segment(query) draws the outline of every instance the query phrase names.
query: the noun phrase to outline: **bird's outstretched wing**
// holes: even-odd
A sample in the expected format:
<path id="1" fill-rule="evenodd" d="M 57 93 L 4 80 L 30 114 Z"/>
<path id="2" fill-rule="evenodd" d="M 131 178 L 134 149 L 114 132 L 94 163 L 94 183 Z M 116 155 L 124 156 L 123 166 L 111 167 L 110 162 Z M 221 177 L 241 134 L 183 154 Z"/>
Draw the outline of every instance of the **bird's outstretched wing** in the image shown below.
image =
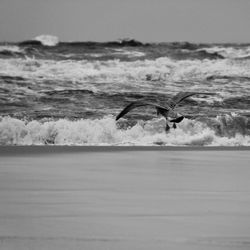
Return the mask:
<path id="1" fill-rule="evenodd" d="M 133 102 L 128 105 L 117 115 L 116 120 L 118 120 L 126 114 L 133 109 L 138 108 L 136 107 L 147 106 L 152 106 L 156 108 L 157 109 L 165 110 L 167 113 L 171 108 L 168 106 L 165 107 L 154 103 L 139 101 L 135 102 Z"/>
<path id="2" fill-rule="evenodd" d="M 191 96 L 196 95 L 202 94 L 203 95 L 216 95 L 213 93 L 209 93 L 193 92 L 180 92 L 177 94 L 170 100 L 169 105 L 172 109 L 179 103 L 185 99 Z"/>

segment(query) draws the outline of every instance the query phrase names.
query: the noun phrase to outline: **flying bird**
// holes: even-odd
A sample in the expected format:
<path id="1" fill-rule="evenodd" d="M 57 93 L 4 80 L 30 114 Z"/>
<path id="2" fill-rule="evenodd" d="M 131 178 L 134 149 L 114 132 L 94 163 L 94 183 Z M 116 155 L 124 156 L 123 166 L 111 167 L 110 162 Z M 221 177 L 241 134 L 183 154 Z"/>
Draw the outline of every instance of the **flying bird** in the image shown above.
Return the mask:
<path id="1" fill-rule="evenodd" d="M 133 102 L 128 105 L 117 115 L 116 120 L 117 121 L 118 120 L 130 111 L 136 108 L 144 106 L 151 106 L 156 108 L 157 114 L 158 115 L 162 115 L 166 120 L 166 129 L 165 127 L 166 132 L 169 131 L 170 127 L 168 123 L 170 122 L 173 123 L 173 127 L 175 130 L 176 126 L 176 123 L 180 123 L 184 118 L 184 115 L 178 113 L 174 111 L 175 107 L 182 101 L 190 96 L 202 94 L 203 95 L 214 95 L 214 93 L 210 93 L 190 92 L 179 92 L 179 93 L 172 97 L 168 102 L 168 103 L 163 106 L 158 104 L 159 103 L 153 103 L 145 101 L 137 101 Z"/>

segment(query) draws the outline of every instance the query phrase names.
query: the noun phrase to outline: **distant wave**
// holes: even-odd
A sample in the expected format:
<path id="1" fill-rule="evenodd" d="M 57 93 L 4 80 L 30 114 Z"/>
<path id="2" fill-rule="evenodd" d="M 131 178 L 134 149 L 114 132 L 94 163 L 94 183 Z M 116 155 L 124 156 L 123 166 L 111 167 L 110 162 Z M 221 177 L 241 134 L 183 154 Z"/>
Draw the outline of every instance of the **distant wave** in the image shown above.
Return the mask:
<path id="1" fill-rule="evenodd" d="M 246 59 L 250 57 L 250 46 L 243 46 L 239 47 L 225 46 L 227 47 L 221 46 L 211 46 L 213 47 L 201 48 L 197 49 L 197 51 L 204 52 L 211 54 L 215 54 L 215 53 L 225 58 Z"/>
<path id="2" fill-rule="evenodd" d="M 108 116 L 101 119 L 84 119 L 73 121 L 63 119 L 55 121 L 38 121 L 34 120 L 29 122 L 9 117 L 2 117 L 0 121 L 0 145 L 43 145 L 47 144 L 58 145 L 147 145 L 168 145 L 172 146 L 191 145 L 202 146 L 206 145 L 213 146 L 250 146 L 250 141 L 249 128 L 243 127 L 247 121 L 240 117 L 226 116 L 219 116 L 206 122 L 190 120 L 186 119 L 180 124 L 176 130 L 172 129 L 167 135 L 164 130 L 165 123 L 164 119 L 154 119 L 146 122 L 140 121 L 132 127 L 124 127 L 126 120 L 122 120 L 120 124 L 116 124 L 114 117 Z"/>
<path id="3" fill-rule="evenodd" d="M 0 45 L 0 52 L 5 51 L 15 52 L 18 53 L 23 51 L 21 48 L 15 45 Z"/>
<path id="4" fill-rule="evenodd" d="M 150 44 L 146 43 L 143 43 L 134 39 L 122 39 L 114 41 L 103 42 L 87 41 L 64 42 L 60 42 L 59 38 L 55 36 L 49 35 L 40 35 L 32 39 L 19 42 L 19 45 L 34 45 L 53 46 L 60 45 L 64 46 L 73 47 L 124 47 L 128 46 L 129 47 L 147 46 Z"/>
<path id="5" fill-rule="evenodd" d="M 8 45 L 0 45 L 0 57 L 4 57 L 2 58 L 9 57 L 7 58 L 22 56 L 24 55 L 24 49 L 23 49 L 16 45 L 12 45 L 10 44 Z"/>
<path id="6" fill-rule="evenodd" d="M 143 43 L 134 39 L 124 39 L 116 41 L 98 42 L 91 41 L 83 42 L 61 42 L 56 36 L 46 35 L 42 35 L 32 39 L 14 44 L 21 49 L 25 49 L 26 56 L 39 58 L 40 59 L 47 59 L 62 60 L 66 59 L 71 60 L 84 60 L 82 59 L 93 60 L 97 59 L 104 61 L 112 59 L 118 59 L 124 61 L 130 61 L 134 58 L 135 59 L 140 57 L 141 60 L 148 59 L 157 59 L 163 57 L 168 57 L 175 60 L 202 60 L 206 59 L 213 60 L 220 60 L 225 58 L 243 60 L 248 60 L 250 56 L 250 45 L 234 45 L 200 44 L 184 42 L 166 43 Z M 17 54 L 13 54 L 14 58 Z M 121 53 L 116 53 L 120 51 Z"/>
<path id="7" fill-rule="evenodd" d="M 24 40 L 26 41 L 19 42 L 18 45 L 21 46 L 43 46 L 42 42 L 41 41 L 33 40 Z"/>
<path id="8" fill-rule="evenodd" d="M 51 35 L 39 35 L 32 39 L 23 41 L 18 43 L 18 45 L 23 46 L 47 46 L 51 47 L 52 46 L 57 46 L 55 45 L 59 44 L 59 38 L 55 36 Z"/>
<path id="9" fill-rule="evenodd" d="M 34 40 L 39 41 L 45 46 L 56 46 L 59 42 L 59 38 L 55 36 L 49 35 L 40 35 L 36 37 L 35 36 Z"/>
<path id="10" fill-rule="evenodd" d="M 91 41 L 73 42 L 61 42 L 61 45 L 74 46 L 79 47 L 83 46 L 86 47 L 135 47 L 144 46 L 148 46 L 151 44 L 147 43 L 143 43 L 134 39 L 120 39 L 115 41 L 99 42 Z"/>

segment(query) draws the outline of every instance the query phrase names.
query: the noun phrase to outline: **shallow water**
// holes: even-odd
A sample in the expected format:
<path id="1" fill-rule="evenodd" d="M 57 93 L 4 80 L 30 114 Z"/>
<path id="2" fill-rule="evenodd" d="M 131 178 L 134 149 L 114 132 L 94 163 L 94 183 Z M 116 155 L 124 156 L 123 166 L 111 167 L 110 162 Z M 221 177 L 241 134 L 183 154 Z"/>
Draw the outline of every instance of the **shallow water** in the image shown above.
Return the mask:
<path id="1" fill-rule="evenodd" d="M 96 151 L 91 149 L 66 147 L 62 150 L 58 147 L 33 147 L 10 147 L 6 153 L 0 150 L 0 198 L 1 202 L 0 211 L 0 249 L 43 249 L 50 250 L 61 249 L 148 249 L 225 250 L 231 249 L 238 250 L 248 250 L 250 246 L 250 215 L 249 151 L 222 151 L 218 150 L 208 151 L 186 150 L 167 151 L 120 150 L 113 151 L 106 149 Z"/>

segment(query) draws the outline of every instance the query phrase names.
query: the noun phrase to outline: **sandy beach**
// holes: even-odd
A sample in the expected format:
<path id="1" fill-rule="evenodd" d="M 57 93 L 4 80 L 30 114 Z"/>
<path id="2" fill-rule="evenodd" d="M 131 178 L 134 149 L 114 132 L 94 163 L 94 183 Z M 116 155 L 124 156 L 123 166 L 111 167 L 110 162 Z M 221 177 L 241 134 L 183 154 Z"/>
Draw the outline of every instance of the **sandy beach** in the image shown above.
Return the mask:
<path id="1" fill-rule="evenodd" d="M 0 147 L 0 249 L 36 250 L 101 249 L 118 250 L 137 249 L 212 250 L 250 249 L 250 163 L 249 148 L 171 148 L 83 147 L 45 147 Z"/>

